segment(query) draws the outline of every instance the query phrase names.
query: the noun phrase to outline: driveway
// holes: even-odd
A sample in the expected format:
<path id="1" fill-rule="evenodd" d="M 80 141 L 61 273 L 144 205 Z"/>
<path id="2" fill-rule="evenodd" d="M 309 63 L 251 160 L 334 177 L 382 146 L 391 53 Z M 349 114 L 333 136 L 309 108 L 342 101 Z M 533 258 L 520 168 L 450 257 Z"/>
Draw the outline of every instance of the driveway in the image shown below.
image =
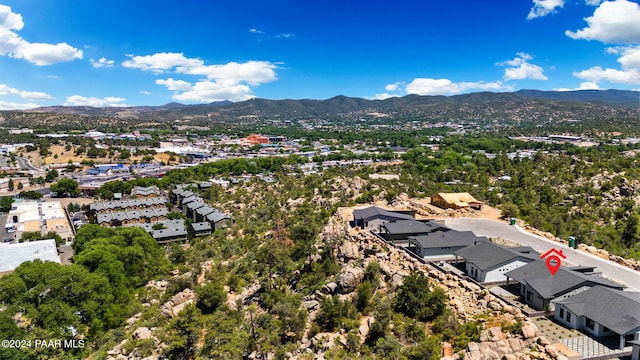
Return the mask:
<path id="1" fill-rule="evenodd" d="M 517 226 L 512 226 L 503 221 L 495 220 L 472 218 L 457 218 L 446 220 L 444 224 L 455 230 L 462 231 L 473 231 L 477 236 L 498 237 L 518 243 L 524 246 L 530 246 L 542 254 L 553 248 L 561 249 L 564 254 L 567 258 L 563 263 L 572 265 L 595 266 L 597 271 L 600 271 L 604 277 L 626 285 L 629 290 L 640 291 L 640 272 L 636 271 L 615 263 L 590 254 L 573 249 L 554 241 L 529 233 Z"/>

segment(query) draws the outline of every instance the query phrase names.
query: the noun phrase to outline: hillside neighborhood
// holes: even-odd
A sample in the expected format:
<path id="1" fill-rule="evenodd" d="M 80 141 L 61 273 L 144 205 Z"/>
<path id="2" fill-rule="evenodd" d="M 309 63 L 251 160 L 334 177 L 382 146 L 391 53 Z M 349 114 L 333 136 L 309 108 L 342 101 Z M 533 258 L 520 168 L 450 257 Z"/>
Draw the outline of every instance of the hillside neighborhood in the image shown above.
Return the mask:
<path id="1" fill-rule="evenodd" d="M 539 253 L 527 246 L 498 244 L 493 236 L 478 236 L 472 231 L 459 231 L 447 226 L 446 216 L 478 216 L 486 205 L 468 193 L 437 193 L 428 198 L 407 201 L 404 208 L 370 206 L 353 209 L 350 225 L 357 231 L 369 232 L 382 241 L 403 250 L 424 262 L 486 288 L 512 306 L 519 307 L 523 313 L 536 317 L 547 312 L 559 324 L 569 329 L 575 329 L 599 338 L 619 338 L 612 351 L 630 351 L 632 345 L 640 340 L 640 293 L 626 290 L 626 286 L 607 279 L 593 266 L 563 263 L 556 274 L 551 275 Z M 70 213 L 55 200 L 18 200 L 12 205 L 6 221 L 5 231 L 14 234 L 11 244 L 0 244 L 0 256 L 13 261 L 3 261 L 2 273 L 9 273 L 23 261 L 38 259 L 61 262 L 52 240 L 18 243 L 17 239 L 25 233 L 57 234 L 64 244 L 72 244 L 76 227 L 91 223 L 106 227 L 141 227 L 161 245 L 184 243 L 190 238 L 209 235 L 234 224 L 233 217 L 207 203 L 199 194 L 214 187 L 242 186 L 241 178 L 213 178 L 208 181 L 190 184 L 175 184 L 167 194 L 156 186 L 134 186 L 127 194 L 117 193 L 110 194 L 111 198 L 84 202 L 83 211 Z M 140 169 L 119 163 L 90 166 L 81 177 L 73 174 L 74 178 L 83 179 L 78 188 L 87 196 L 96 196 L 103 184 L 138 174 L 145 176 L 161 176 L 172 168 L 165 166 L 148 166 Z M 175 143 L 170 147 L 177 154 L 202 161 L 213 161 L 211 156 L 202 155 L 206 148 L 184 147 Z M 285 144 L 285 137 L 260 136 L 253 134 L 246 141 L 234 144 L 244 146 Z M 102 140 L 107 134 L 93 132 L 87 135 Z M 613 308 L 601 298 L 619 302 L 619 306 Z M 341 165 L 356 166 L 369 164 L 362 162 Z M 29 170 L 32 177 L 39 170 Z M 326 161 L 319 166 L 332 166 Z M 261 175 L 263 181 L 273 181 Z"/>

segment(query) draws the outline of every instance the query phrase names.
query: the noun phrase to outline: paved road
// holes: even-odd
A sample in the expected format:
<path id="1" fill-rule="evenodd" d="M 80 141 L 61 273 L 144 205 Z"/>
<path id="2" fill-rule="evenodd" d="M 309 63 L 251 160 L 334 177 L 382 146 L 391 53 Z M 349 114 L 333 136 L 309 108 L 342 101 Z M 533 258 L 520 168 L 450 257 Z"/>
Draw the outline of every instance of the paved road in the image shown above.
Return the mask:
<path id="1" fill-rule="evenodd" d="M 29 159 L 21 157 L 18 157 L 16 156 L 17 163 L 19 168 L 22 168 L 33 171 L 40 171 L 42 170 L 32 165 Z"/>
<path id="2" fill-rule="evenodd" d="M 573 265 L 596 266 L 596 271 L 601 271 L 603 276 L 617 282 L 625 284 L 631 290 L 640 291 L 640 272 L 633 270 L 612 262 L 590 254 L 570 248 L 561 244 L 527 232 L 516 226 L 511 226 L 507 223 L 503 221 L 485 219 L 469 218 L 446 219 L 445 224 L 455 230 L 464 231 L 473 231 L 477 236 L 498 237 L 516 242 L 524 246 L 530 246 L 542 254 L 553 248 L 561 249 L 565 256 L 567 256 L 566 262 Z"/>

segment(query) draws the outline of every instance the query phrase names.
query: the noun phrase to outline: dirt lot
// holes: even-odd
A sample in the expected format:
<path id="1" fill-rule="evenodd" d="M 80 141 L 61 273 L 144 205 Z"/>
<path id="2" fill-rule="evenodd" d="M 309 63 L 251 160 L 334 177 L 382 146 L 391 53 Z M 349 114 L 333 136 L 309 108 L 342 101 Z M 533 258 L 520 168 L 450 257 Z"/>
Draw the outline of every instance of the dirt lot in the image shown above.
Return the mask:
<path id="1" fill-rule="evenodd" d="M 430 204 L 430 198 L 412 198 L 407 201 L 403 201 L 402 204 L 407 206 L 398 207 L 394 207 L 384 203 L 378 203 L 373 205 L 390 210 L 404 210 L 409 209 L 416 210 L 416 220 L 443 219 L 455 217 L 473 217 L 499 220 L 502 216 L 501 210 L 484 204 L 482 211 L 468 210 L 455 211 L 450 209 L 442 209 Z M 366 208 L 372 204 L 366 204 L 364 205 L 358 205 L 353 207 L 343 208 L 339 210 L 343 219 L 351 221 L 353 217 L 352 213 L 354 209 Z"/>
<path id="2" fill-rule="evenodd" d="M 92 158 L 92 159 L 85 156 L 79 156 L 75 155 L 75 147 L 68 151 L 65 150 L 65 146 L 59 145 L 52 145 L 49 149 L 51 154 L 43 159 L 40 155 L 38 151 L 27 152 L 23 153 L 23 156 L 29 159 L 34 166 L 41 167 L 44 165 L 57 164 L 67 164 L 69 161 L 79 163 L 86 159 L 91 160 L 95 163 L 99 164 L 102 163 L 109 163 L 123 161 L 106 157 Z M 154 154 L 154 159 L 159 162 L 167 163 L 171 155 L 162 153 Z M 136 160 L 139 162 L 143 159 L 143 155 L 137 156 L 132 156 L 124 162 L 126 163 L 131 163 Z"/>

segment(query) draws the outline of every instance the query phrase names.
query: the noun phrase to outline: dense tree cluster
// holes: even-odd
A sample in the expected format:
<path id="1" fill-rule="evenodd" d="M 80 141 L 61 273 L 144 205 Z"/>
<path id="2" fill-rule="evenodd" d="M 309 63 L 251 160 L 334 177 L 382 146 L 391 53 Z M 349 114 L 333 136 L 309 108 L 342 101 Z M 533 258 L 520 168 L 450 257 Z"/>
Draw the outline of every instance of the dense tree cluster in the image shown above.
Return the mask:
<path id="1" fill-rule="evenodd" d="M 50 348 L 0 349 L 0 359 L 45 357 L 51 358 L 69 356 L 78 358 L 89 353 L 93 343 L 107 331 L 121 326 L 124 319 L 131 314 L 130 302 L 138 288 L 152 278 L 168 271 L 167 264 L 161 250 L 152 238 L 141 228 L 106 229 L 93 225 L 87 225 L 79 230 L 74 265 L 63 265 L 39 260 L 23 263 L 12 273 L 0 278 L 0 304 L 7 308 L 0 312 L 0 332 L 10 338 L 34 341 L 38 339 L 86 339 L 87 348 Z"/>

